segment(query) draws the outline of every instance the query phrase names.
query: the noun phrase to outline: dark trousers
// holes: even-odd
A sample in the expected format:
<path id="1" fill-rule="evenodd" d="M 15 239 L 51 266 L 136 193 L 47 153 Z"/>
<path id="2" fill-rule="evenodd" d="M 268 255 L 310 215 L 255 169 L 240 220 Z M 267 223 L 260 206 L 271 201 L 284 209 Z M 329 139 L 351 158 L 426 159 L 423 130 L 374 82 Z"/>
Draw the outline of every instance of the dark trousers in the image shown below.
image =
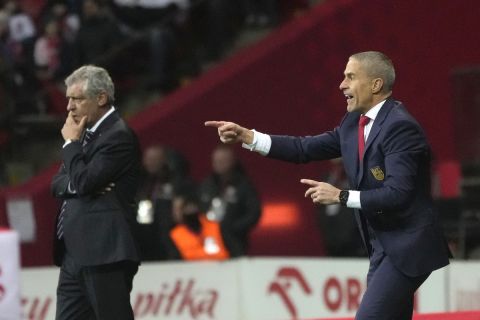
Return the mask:
<path id="1" fill-rule="evenodd" d="M 355 318 L 357 320 L 411 320 L 412 318 L 414 299 L 414 293 L 427 278 L 429 274 L 423 275 L 416 277 L 409 277 L 399 271 L 392 263 L 382 250 L 374 250 L 370 260 L 370 265 L 367 280 L 367 288 Z"/>
<path id="2" fill-rule="evenodd" d="M 124 261 L 106 265 L 85 267 L 78 266 L 68 255 L 65 255 L 60 272 L 57 294 L 56 320 L 126 320 L 134 320 L 132 308 L 130 302 L 130 294 L 132 287 L 133 278 L 138 269 L 137 263 L 129 261 Z"/>

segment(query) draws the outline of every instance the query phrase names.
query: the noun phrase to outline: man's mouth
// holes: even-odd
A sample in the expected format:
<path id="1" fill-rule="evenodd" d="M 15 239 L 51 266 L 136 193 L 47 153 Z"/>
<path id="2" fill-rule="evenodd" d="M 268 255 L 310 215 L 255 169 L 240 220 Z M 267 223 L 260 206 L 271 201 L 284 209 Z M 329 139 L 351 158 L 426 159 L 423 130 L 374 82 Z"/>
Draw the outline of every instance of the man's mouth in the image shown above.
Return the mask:
<path id="1" fill-rule="evenodd" d="M 353 98 L 353 96 L 345 94 L 345 98 L 347 99 L 347 102 L 351 101 Z"/>

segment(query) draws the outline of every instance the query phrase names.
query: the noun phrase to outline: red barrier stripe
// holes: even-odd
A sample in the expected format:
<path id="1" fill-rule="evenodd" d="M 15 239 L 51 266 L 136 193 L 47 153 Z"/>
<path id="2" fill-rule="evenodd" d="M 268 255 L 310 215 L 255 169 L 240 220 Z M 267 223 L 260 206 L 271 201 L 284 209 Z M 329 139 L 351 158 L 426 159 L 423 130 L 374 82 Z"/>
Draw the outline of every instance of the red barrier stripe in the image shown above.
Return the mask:
<path id="1" fill-rule="evenodd" d="M 443 313 L 421 314 L 414 315 L 413 320 L 480 320 L 480 311 L 473 311 L 469 312 L 463 312 Z M 331 318 L 325 319 L 316 319 L 319 320 L 355 320 L 352 318 Z M 315 320 L 314 318 L 310 320 Z"/>

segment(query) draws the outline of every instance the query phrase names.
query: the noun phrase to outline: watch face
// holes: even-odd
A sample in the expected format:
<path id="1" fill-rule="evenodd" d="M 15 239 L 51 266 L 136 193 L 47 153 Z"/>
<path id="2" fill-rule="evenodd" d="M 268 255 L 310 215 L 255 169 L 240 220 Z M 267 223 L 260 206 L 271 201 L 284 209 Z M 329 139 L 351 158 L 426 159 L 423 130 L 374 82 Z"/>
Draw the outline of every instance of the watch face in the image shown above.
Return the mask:
<path id="1" fill-rule="evenodd" d="M 344 190 L 343 189 L 340 193 L 339 198 L 339 200 L 342 205 L 346 205 L 347 201 L 348 201 L 349 193 L 348 191 Z"/>

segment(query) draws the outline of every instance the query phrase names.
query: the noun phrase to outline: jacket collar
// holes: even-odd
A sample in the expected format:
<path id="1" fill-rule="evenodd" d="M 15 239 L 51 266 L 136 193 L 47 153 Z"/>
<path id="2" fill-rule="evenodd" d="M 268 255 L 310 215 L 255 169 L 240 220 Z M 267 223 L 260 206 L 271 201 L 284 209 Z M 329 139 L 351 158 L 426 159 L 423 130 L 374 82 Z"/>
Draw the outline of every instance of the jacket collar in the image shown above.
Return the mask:
<path id="1" fill-rule="evenodd" d="M 107 115 L 107 117 L 103 119 L 101 123 L 99 125 L 95 130 L 93 136 L 94 139 L 100 136 L 101 136 L 102 133 L 106 131 L 116 123 L 120 118 L 120 116 L 116 110 L 114 110 L 114 111 Z M 86 131 L 85 129 L 84 134 L 85 136 Z"/>
<path id="2" fill-rule="evenodd" d="M 98 135 L 107 130 L 115 123 L 120 119 L 120 116 L 116 110 L 115 110 L 110 114 L 109 114 L 99 126 L 95 132 L 97 136 Z"/>

